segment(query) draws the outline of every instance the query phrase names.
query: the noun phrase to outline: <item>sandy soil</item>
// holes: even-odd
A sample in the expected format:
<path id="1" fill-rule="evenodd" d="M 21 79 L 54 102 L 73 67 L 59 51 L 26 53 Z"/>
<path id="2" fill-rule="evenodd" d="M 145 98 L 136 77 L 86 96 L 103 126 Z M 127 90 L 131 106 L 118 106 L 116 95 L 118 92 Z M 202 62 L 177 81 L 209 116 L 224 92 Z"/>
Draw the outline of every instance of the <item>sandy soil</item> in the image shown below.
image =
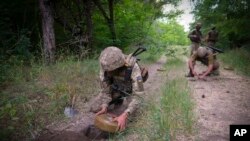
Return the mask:
<path id="1" fill-rule="evenodd" d="M 250 124 L 250 90 L 249 92 L 250 84 L 250 78 L 245 78 L 247 77 L 237 75 L 233 71 L 225 70 L 223 65 L 220 70 L 220 76 L 212 76 L 207 78 L 207 81 L 198 80 L 194 81 L 190 81 L 193 79 L 190 79 L 189 83 L 193 91 L 193 97 L 196 103 L 196 107 L 195 111 L 197 116 L 197 135 L 194 140 L 203 141 L 229 141 L 229 125 L 234 124 Z M 198 64 L 197 71 L 201 72 L 206 69 L 202 64 Z"/>

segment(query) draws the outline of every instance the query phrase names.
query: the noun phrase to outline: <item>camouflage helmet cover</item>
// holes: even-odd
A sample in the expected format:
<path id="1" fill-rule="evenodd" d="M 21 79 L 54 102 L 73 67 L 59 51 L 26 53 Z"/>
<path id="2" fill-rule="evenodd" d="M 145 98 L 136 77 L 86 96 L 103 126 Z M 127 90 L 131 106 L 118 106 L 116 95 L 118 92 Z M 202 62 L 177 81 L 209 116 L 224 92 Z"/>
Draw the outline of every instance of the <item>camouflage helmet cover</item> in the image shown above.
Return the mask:
<path id="1" fill-rule="evenodd" d="M 207 53 L 208 52 L 206 48 L 204 47 L 199 47 L 197 50 L 197 55 L 201 58 L 205 57 L 205 56 Z"/>
<path id="2" fill-rule="evenodd" d="M 100 64 L 103 70 L 107 71 L 111 71 L 123 66 L 125 63 L 125 57 L 121 50 L 119 48 L 112 46 L 110 47 L 108 47 L 104 49 L 101 53 L 100 57 L 99 58 Z"/>

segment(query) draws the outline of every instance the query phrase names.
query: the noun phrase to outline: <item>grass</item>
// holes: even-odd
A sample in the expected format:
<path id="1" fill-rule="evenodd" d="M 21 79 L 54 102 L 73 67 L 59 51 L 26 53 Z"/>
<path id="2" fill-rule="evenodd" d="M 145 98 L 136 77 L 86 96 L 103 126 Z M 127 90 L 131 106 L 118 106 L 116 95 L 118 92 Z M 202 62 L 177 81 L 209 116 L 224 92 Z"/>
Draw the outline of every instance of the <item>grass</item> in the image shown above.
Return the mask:
<path id="1" fill-rule="evenodd" d="M 27 66 L 23 62 L 13 61 L 9 61 L 15 63 L 7 63 L 1 68 L 0 101 L 0 126 L 1 130 L 0 135 L 1 140 L 29 140 L 35 137 L 41 130 L 45 126 L 57 120 L 67 120 L 63 114 L 64 107 L 71 104 L 73 97 L 77 97 L 76 108 L 80 110 L 83 104 L 90 98 L 97 94 L 99 89 L 93 86 L 99 86 L 99 80 L 98 75 L 99 69 L 98 60 L 88 59 L 84 61 L 77 61 L 73 58 L 66 58 L 62 59 L 53 66 L 44 66 L 41 64 L 32 63 Z M 140 55 L 141 64 L 151 64 L 160 58 L 163 51 L 152 48 Z M 150 111 L 154 116 L 158 109 L 154 109 L 154 103 L 145 105 L 149 109 L 147 113 L 142 113 L 142 115 L 149 116 Z M 173 58 L 173 60 L 169 60 L 168 67 L 181 64 L 181 61 Z M 123 136 L 128 133 L 138 132 L 132 128 L 117 136 Z M 139 131 L 142 132 L 142 137 L 151 138 L 151 137 L 144 134 L 148 132 L 147 128 Z M 164 95 L 164 90 L 162 90 L 162 98 Z M 158 126 L 154 128 L 158 131 Z M 154 119 L 154 117 L 150 117 L 150 119 Z"/>
<path id="2" fill-rule="evenodd" d="M 154 126 L 155 127 L 151 127 L 151 135 L 148 137 L 154 140 L 176 140 L 176 136 L 182 134 L 188 134 L 192 133 L 192 129 L 194 121 L 193 120 L 193 114 L 192 110 L 193 108 L 193 104 L 191 100 L 190 99 L 189 91 L 187 87 L 187 83 L 182 79 L 175 79 L 171 81 L 165 84 L 165 85 L 162 89 L 161 96 L 159 101 L 160 102 L 151 106 L 153 107 L 149 109 L 152 113 L 149 115 L 151 122 Z"/>
<path id="3" fill-rule="evenodd" d="M 1 140 L 16 140 L 32 138 L 46 125 L 60 119 L 64 119 L 63 111 L 65 106 L 71 104 L 73 96 L 77 97 L 76 107 L 81 107 L 84 102 L 94 95 L 98 93 L 96 87 L 92 86 L 99 86 L 98 79 L 99 66 L 98 61 L 94 60 L 77 61 L 70 59 L 66 59 L 66 60 L 59 62 L 55 65 L 51 66 L 43 66 L 39 64 L 34 64 L 29 67 L 22 65 L 17 65 L 8 70 L 9 73 L 8 80 L 1 84 L 0 101 L 0 125 L 1 131 L 0 136 Z"/>
<path id="4" fill-rule="evenodd" d="M 235 69 L 237 73 L 245 75 L 250 76 L 250 64 L 249 66 L 250 60 L 250 51 L 243 48 L 239 49 L 237 49 L 226 51 L 226 53 L 220 55 L 219 58 L 227 65 L 234 68 Z"/>
<path id="5" fill-rule="evenodd" d="M 187 137 L 191 136 L 194 132 L 194 125 L 195 121 L 193 113 L 194 104 L 191 98 L 190 92 L 189 88 L 187 84 L 187 80 L 178 74 L 178 70 L 182 70 L 183 67 L 185 67 L 184 62 L 179 59 L 175 57 L 170 57 L 165 65 L 165 67 L 170 71 L 166 73 L 171 76 L 174 71 L 177 75 L 172 78 L 168 78 L 168 79 L 162 86 L 160 91 L 155 92 L 149 96 L 148 100 L 145 100 L 140 111 L 139 116 L 135 119 L 131 119 L 134 121 L 129 126 L 126 131 L 114 136 L 109 140 L 126 140 L 129 135 L 130 140 L 134 136 L 136 140 L 152 141 L 150 140 L 162 141 L 179 140 L 183 137 Z M 167 68 L 171 68 L 170 70 Z"/>

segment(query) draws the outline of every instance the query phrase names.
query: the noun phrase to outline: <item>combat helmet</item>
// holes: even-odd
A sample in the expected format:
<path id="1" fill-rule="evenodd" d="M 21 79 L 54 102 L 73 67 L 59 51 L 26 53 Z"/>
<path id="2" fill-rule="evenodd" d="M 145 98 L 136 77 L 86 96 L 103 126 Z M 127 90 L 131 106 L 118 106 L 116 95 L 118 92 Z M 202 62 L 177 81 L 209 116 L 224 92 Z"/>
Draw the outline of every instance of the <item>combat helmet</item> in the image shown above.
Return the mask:
<path id="1" fill-rule="evenodd" d="M 104 49 L 101 53 L 100 57 L 99 58 L 100 64 L 103 70 L 106 71 L 112 71 L 118 68 L 123 66 L 125 63 L 125 57 L 121 50 L 119 48 L 112 46 L 110 47 L 108 47 Z"/>
<path id="2" fill-rule="evenodd" d="M 196 22 L 196 27 L 201 27 L 202 25 L 199 21 L 197 24 Z"/>
<path id="3" fill-rule="evenodd" d="M 204 47 L 200 47 L 197 49 L 197 53 L 198 57 L 202 58 L 206 56 L 205 55 L 207 54 L 207 49 Z"/>

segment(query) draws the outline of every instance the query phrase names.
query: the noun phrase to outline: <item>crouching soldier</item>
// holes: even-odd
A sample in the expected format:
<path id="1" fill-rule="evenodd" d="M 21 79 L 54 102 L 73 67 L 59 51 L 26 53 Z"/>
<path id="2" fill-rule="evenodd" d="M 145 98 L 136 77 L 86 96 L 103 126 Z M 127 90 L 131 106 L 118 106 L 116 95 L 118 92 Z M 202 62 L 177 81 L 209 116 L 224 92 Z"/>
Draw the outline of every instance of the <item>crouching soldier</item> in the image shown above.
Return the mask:
<path id="1" fill-rule="evenodd" d="M 189 60 L 188 63 L 190 71 L 189 74 L 190 77 L 198 76 L 199 79 L 205 79 L 205 77 L 211 74 L 218 75 L 219 73 L 219 64 L 216 59 L 216 54 L 213 53 L 213 51 L 207 48 L 203 47 L 199 47 L 192 55 Z M 207 66 L 208 66 L 207 70 L 199 74 L 196 73 L 195 68 L 195 63 L 196 61 L 200 61 L 203 64 Z"/>
<path id="2" fill-rule="evenodd" d="M 99 58 L 100 66 L 100 71 L 101 91 L 97 97 L 96 96 L 95 102 L 91 108 L 91 111 L 96 113 L 96 116 L 106 114 L 108 113 L 114 115 L 113 121 L 117 122 L 118 130 L 121 131 L 125 129 L 127 120 L 129 116 L 135 112 L 141 102 L 144 93 L 143 80 L 140 68 L 136 61 L 136 58 L 131 55 L 124 55 L 120 49 L 116 47 L 106 47 L 102 52 Z"/>

